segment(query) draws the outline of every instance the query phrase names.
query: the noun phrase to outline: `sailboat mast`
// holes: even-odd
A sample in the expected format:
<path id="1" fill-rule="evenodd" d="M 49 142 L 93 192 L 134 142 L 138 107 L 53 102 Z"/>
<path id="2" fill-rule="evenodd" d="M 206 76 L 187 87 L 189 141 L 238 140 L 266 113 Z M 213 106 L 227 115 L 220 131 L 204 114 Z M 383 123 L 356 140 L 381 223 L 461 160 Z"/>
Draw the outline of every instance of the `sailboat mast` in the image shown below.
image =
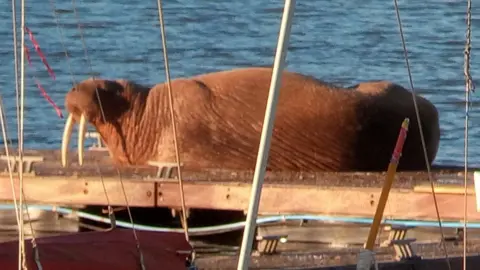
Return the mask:
<path id="1" fill-rule="evenodd" d="M 257 158 L 249 205 L 247 214 L 246 225 L 244 231 L 237 270 L 247 270 L 249 265 L 252 245 L 261 194 L 270 147 L 271 139 L 279 93 L 281 76 L 283 70 L 288 48 L 294 9 L 296 0 L 285 0 L 284 8 L 278 40 L 271 81 L 266 109 Z"/>

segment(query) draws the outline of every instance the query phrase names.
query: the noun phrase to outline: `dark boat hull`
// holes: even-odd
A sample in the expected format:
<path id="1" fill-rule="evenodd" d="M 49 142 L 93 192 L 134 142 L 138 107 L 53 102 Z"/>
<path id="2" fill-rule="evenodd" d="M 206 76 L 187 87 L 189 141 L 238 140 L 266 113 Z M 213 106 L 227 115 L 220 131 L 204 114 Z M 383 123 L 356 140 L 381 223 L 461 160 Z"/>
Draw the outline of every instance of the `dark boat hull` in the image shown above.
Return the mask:
<path id="1" fill-rule="evenodd" d="M 122 229 L 115 229 L 107 232 L 88 232 L 49 237 L 39 238 L 37 240 L 39 259 L 43 269 L 54 270 L 124 270 L 141 269 L 139 254 L 132 230 Z M 175 233 L 163 233 L 136 231 L 140 243 L 145 269 L 163 269 L 167 270 L 186 269 L 186 260 L 191 249 L 190 245 L 186 242 L 183 234 Z M 18 240 L 0 244 L 0 270 L 13 270 L 18 269 Z M 38 269 L 36 263 L 31 241 L 27 240 L 26 245 L 27 265 L 28 269 Z"/>

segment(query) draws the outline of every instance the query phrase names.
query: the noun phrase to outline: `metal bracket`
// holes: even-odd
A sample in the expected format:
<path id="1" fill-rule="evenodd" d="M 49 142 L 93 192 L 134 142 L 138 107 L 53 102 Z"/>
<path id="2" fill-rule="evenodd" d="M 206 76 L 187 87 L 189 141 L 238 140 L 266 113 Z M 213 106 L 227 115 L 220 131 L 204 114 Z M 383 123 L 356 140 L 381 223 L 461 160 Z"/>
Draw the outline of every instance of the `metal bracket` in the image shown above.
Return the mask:
<path id="1" fill-rule="evenodd" d="M 23 159 L 23 173 L 26 174 L 30 175 L 34 174 L 34 172 L 32 168 L 32 164 L 36 162 L 43 162 L 44 158 L 43 156 L 24 156 Z M 5 155 L 0 155 L 0 160 L 7 162 L 9 162 L 13 172 L 18 174 L 19 165 L 19 161 L 16 155 L 9 155 L 8 157 Z M 8 166 L 3 172 L 5 173 L 9 173 L 8 168 Z"/>
<path id="2" fill-rule="evenodd" d="M 104 214 L 108 214 L 108 217 L 110 221 L 110 227 L 105 229 L 98 226 L 87 224 L 80 222 L 78 226 L 83 227 L 90 230 L 106 232 L 111 231 L 117 227 L 117 223 L 116 219 L 115 212 L 123 210 L 124 207 L 119 207 L 115 208 L 111 206 L 106 207 L 108 208 L 104 208 L 101 210 L 103 215 Z"/>
<path id="3" fill-rule="evenodd" d="M 151 166 L 157 167 L 158 169 L 156 176 L 158 178 L 170 179 L 174 179 L 175 177 L 171 176 L 173 175 L 173 171 L 174 169 L 178 169 L 178 167 L 176 163 L 161 162 L 155 161 L 147 161 L 147 164 Z M 181 167 L 184 164 L 180 164 Z"/>
<path id="4" fill-rule="evenodd" d="M 387 240 L 386 240 L 379 246 L 384 247 L 388 247 L 393 246 L 395 252 L 395 256 L 397 261 L 408 260 L 419 258 L 415 253 L 410 244 L 417 240 L 414 238 L 405 238 L 408 229 L 415 228 L 410 226 L 392 225 L 388 225 L 383 229 L 390 232 Z"/>
<path id="5" fill-rule="evenodd" d="M 102 214 L 110 214 L 111 212 L 115 212 L 122 211 L 127 209 L 127 207 L 123 207 L 123 206 L 121 207 L 110 207 L 104 208 L 100 211 L 102 211 Z"/>
<path id="6" fill-rule="evenodd" d="M 170 208 L 172 209 L 170 209 L 172 217 L 175 218 L 176 218 L 177 214 L 177 212 L 181 219 L 181 209 Z M 190 209 L 188 208 L 186 208 L 186 214 L 187 220 L 190 216 Z"/>
<path id="7" fill-rule="evenodd" d="M 443 240 L 446 242 L 452 242 L 456 245 L 460 244 L 458 243 L 464 241 L 463 236 L 463 228 L 456 228 L 455 230 L 455 234 L 450 236 L 445 236 Z"/>
<path id="8" fill-rule="evenodd" d="M 282 243 L 286 243 L 287 241 L 287 235 L 274 235 L 262 236 L 258 235 L 256 236 L 257 246 L 257 252 L 260 254 L 269 254 L 267 255 L 275 254 L 279 242 Z"/>
<path id="9" fill-rule="evenodd" d="M 89 146 L 89 150 L 100 151 L 106 151 L 107 149 L 104 145 L 101 137 L 99 133 L 97 132 L 86 132 L 85 137 L 86 138 L 96 139 L 96 143 L 94 143 L 90 148 Z"/>
<path id="10" fill-rule="evenodd" d="M 178 169 L 177 163 L 160 162 L 156 161 L 147 161 L 147 164 L 158 168 L 157 173 L 155 177 L 158 179 L 158 178 L 165 179 L 174 179 L 177 177 L 173 177 L 173 173 L 175 169 Z M 177 209 L 171 208 L 171 214 L 174 219 L 177 215 L 177 212 L 181 214 L 181 209 Z M 189 218 L 190 214 L 190 209 L 186 208 L 186 217 Z M 180 164 L 181 167 L 184 164 Z"/>
<path id="11" fill-rule="evenodd" d="M 195 249 L 193 245 L 191 245 L 193 249 L 194 250 L 178 250 L 177 253 L 179 255 L 188 255 L 186 258 L 185 264 L 186 270 L 198 270 L 198 268 L 195 264 Z"/>

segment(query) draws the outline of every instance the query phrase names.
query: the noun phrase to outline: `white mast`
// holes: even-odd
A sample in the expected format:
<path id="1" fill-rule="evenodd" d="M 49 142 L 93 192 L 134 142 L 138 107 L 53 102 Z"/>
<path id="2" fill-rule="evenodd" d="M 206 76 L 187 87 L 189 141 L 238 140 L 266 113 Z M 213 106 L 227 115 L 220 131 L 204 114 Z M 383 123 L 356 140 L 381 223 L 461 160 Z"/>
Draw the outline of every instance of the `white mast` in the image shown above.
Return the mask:
<path id="1" fill-rule="evenodd" d="M 253 239 L 261 194 L 271 141 L 271 139 L 279 93 L 281 76 L 287 52 L 295 4 L 295 0 L 285 0 L 284 10 L 282 18 L 272 75 L 265 115 L 257 158 L 249 206 L 247 214 L 246 224 L 244 232 L 237 270 L 247 270 L 249 265 Z"/>

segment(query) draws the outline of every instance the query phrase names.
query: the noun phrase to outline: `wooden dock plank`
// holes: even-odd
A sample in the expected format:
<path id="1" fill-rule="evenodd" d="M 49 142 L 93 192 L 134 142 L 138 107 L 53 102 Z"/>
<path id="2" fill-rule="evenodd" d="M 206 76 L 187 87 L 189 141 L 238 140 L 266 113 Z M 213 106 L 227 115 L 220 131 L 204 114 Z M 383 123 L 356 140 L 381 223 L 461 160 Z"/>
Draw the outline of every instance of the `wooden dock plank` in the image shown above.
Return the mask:
<path id="1" fill-rule="evenodd" d="M 141 207 L 180 207 L 180 199 L 175 170 L 170 179 L 157 179 L 157 167 L 150 166 L 128 167 L 116 167 L 104 151 L 86 151 L 84 166 L 76 164 L 76 155 L 71 152 L 70 159 L 71 163 L 66 169 L 60 166 L 60 152 L 55 150 L 26 150 L 25 156 L 36 157 L 41 156 L 43 161 L 32 163 L 32 171 L 25 176 L 25 190 L 27 200 L 31 202 L 65 205 L 108 205 L 101 179 L 103 177 L 111 205 L 125 205 L 125 199 L 120 183 L 120 177 L 123 181 L 127 194 L 129 205 Z M 342 215 L 372 218 L 385 176 L 385 172 L 318 172 L 314 173 L 296 172 L 267 172 L 264 184 L 260 209 L 260 214 L 295 214 L 306 213 L 328 215 Z M 253 171 L 240 171 L 209 169 L 193 172 L 184 167 L 183 172 L 185 195 L 187 206 L 191 208 L 223 209 L 228 210 L 243 210 L 247 209 L 253 175 Z M 394 183 L 385 212 L 385 217 L 400 219 L 436 219 L 427 172 L 397 172 Z M 443 219 L 459 221 L 463 219 L 463 171 L 456 168 L 436 168 L 432 175 L 434 180 L 441 215 Z M 0 200 L 13 200 L 6 161 L 0 159 Z M 468 192 L 469 207 L 468 214 L 471 221 L 480 220 L 480 214 L 476 212 L 475 195 L 471 186 Z M 468 171 L 468 185 L 473 186 L 473 168 Z M 15 173 L 16 187 L 18 180 Z"/>
<path id="2" fill-rule="evenodd" d="M 263 187 L 259 213 L 264 214 L 302 214 L 341 215 L 371 218 L 374 214 L 381 190 L 370 188 L 341 188 L 293 186 L 267 185 Z M 235 184 L 215 185 L 200 183 L 188 183 L 184 185 L 185 197 L 187 207 L 232 210 L 247 210 L 251 187 L 247 185 Z M 391 191 L 385 211 L 384 218 L 436 220 L 436 214 L 431 193 L 396 189 Z M 442 219 L 459 221 L 463 219 L 463 194 L 438 193 L 437 199 Z M 178 185 L 173 182 L 161 182 L 158 187 L 158 205 L 168 207 L 180 207 L 180 201 L 178 193 Z M 468 194 L 468 216 L 470 221 L 480 221 L 480 213 L 476 212 L 475 196 Z"/>
<path id="3" fill-rule="evenodd" d="M 24 177 L 24 189 L 25 199 L 30 203 L 35 203 L 59 205 L 108 205 L 106 195 L 101 181 L 93 179 L 85 178 L 80 177 L 76 179 L 61 177 Z M 147 207 L 155 207 L 155 182 L 131 180 L 129 181 L 123 181 L 125 192 L 130 206 Z M 125 196 L 121 187 L 121 183 L 118 178 L 105 178 L 104 181 L 108 196 L 111 205 L 126 205 Z M 10 179 L 5 177 L 0 177 L 0 200 L 5 201 L 12 201 L 13 197 L 11 188 Z M 14 178 L 14 184 L 16 188 L 16 199 L 19 195 L 19 180 Z"/>
<path id="4" fill-rule="evenodd" d="M 154 177 L 157 171 L 157 167 L 149 166 L 123 167 L 119 168 L 113 165 L 110 158 L 104 151 L 86 151 L 84 165 L 78 166 L 75 153 L 71 153 L 69 157 L 69 167 L 63 168 L 60 164 L 60 154 L 58 150 L 34 150 L 30 149 L 25 151 L 25 157 L 43 157 L 43 162 L 34 162 L 32 166 L 33 174 L 39 176 L 87 176 L 98 177 L 100 174 L 105 177 L 116 177 L 120 175 L 124 178 L 131 179 Z M 323 186 L 366 187 L 381 187 L 385 178 L 385 172 L 317 172 L 313 173 L 299 172 L 266 172 L 265 183 L 292 184 L 299 184 Z M 192 171 L 187 167 L 183 169 L 183 179 L 195 181 L 234 182 L 251 183 L 253 176 L 253 171 L 239 171 L 212 169 L 207 168 L 201 171 Z M 432 175 L 435 181 L 463 184 L 463 170 L 460 168 L 440 166 L 433 166 L 434 169 Z M 420 183 L 429 181 L 427 172 L 397 172 L 393 188 L 411 188 Z M 8 176 L 7 162 L 0 160 L 0 174 Z M 473 184 L 473 167 L 468 172 L 469 181 Z M 0 156 L 4 151 L 0 148 Z M 10 153 L 15 153 L 13 148 Z M 172 176 L 176 176 L 175 172 Z"/>
<path id="5" fill-rule="evenodd" d="M 378 188 L 382 187 L 386 175 L 385 172 L 315 172 L 311 173 L 303 172 L 290 172 L 266 172 L 265 184 L 288 184 L 314 186 L 361 187 L 368 188 L 366 187 Z M 82 167 L 77 164 L 72 164 L 66 168 L 61 167 L 59 161 L 44 161 L 33 163 L 31 175 L 49 177 L 63 176 L 68 177 L 75 177 L 79 176 L 86 177 L 121 177 L 124 179 L 137 179 L 156 178 L 158 168 L 151 166 L 117 167 L 109 162 L 96 162 L 85 163 Z M 201 171 L 192 171 L 187 168 L 183 168 L 183 177 L 186 181 L 207 182 L 227 182 L 246 183 L 251 184 L 253 177 L 253 171 L 237 171 L 225 169 L 205 169 Z M 395 177 L 393 188 L 412 188 L 418 184 L 428 182 L 428 174 L 425 172 L 398 172 Z M 433 181 L 440 183 L 448 183 L 459 186 L 463 185 L 463 172 L 438 170 L 432 173 Z M 9 176 L 6 162 L 0 160 L 0 176 Z M 473 170 L 468 171 L 468 179 L 469 183 L 473 184 Z M 174 178 L 177 176 L 175 169 L 171 177 Z"/>
<path id="6" fill-rule="evenodd" d="M 380 192 L 380 188 L 363 188 L 321 187 L 315 186 L 266 184 L 263 189 L 262 198 L 259 210 L 261 214 L 297 214 L 306 213 L 328 215 L 339 215 L 369 217 L 373 215 Z M 101 180 L 97 178 L 87 177 L 69 178 L 61 177 L 33 177 L 29 176 L 24 178 L 25 192 L 26 199 L 31 202 L 66 205 L 91 204 L 96 205 L 107 205 L 106 197 Z M 233 210 L 247 210 L 251 186 L 244 183 L 227 183 L 186 181 L 184 187 L 187 207 L 198 208 Z M 180 207 L 178 184 L 175 180 L 165 180 L 157 182 L 145 180 L 124 180 L 124 184 L 130 206 L 143 207 Z M 400 219 L 428 219 L 435 220 L 436 216 L 431 194 L 424 191 L 418 192 L 408 189 L 395 189 L 391 192 L 385 212 L 385 217 Z M 438 192 L 437 196 L 441 217 L 446 220 L 461 220 L 463 216 L 463 194 L 452 194 L 448 192 Z M 104 181 L 111 205 L 125 205 L 125 200 L 119 179 L 106 177 Z M 13 199 L 9 178 L 0 177 L 0 200 L 8 201 Z M 468 195 L 468 214 L 471 221 L 480 220 L 480 213 L 477 213 L 474 195 Z M 18 179 L 15 179 L 15 186 L 18 187 Z"/>

